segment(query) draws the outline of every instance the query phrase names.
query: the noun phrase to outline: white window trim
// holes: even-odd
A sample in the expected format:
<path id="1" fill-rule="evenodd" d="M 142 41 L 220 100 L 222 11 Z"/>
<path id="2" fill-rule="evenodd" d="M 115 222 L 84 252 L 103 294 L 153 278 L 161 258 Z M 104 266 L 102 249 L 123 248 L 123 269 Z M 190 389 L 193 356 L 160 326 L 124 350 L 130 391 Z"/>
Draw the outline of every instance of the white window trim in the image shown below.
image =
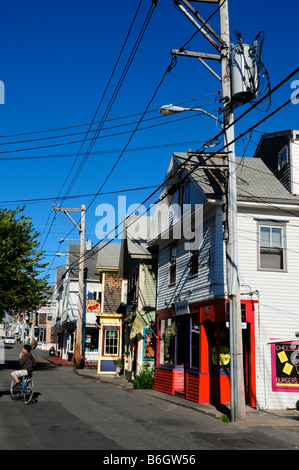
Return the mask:
<path id="1" fill-rule="evenodd" d="M 286 222 L 266 220 L 258 220 L 257 223 L 257 271 L 274 272 L 287 272 L 287 254 L 286 231 Z M 282 248 L 283 264 L 283 268 L 281 269 L 266 268 L 262 268 L 260 264 L 261 262 L 260 251 L 261 247 L 260 240 L 260 227 L 276 227 L 282 229 Z"/>

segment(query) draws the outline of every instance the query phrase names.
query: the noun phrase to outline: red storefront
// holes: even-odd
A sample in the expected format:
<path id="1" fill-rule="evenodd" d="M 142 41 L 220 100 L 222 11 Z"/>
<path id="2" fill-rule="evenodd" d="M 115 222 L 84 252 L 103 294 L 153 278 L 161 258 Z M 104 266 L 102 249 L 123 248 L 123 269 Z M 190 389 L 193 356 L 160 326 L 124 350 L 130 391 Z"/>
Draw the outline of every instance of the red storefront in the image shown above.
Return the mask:
<path id="1" fill-rule="evenodd" d="M 225 299 L 213 299 L 182 306 L 180 308 L 165 309 L 156 312 L 158 333 L 157 337 L 155 379 L 154 390 L 174 395 L 178 395 L 195 402 L 217 404 L 230 402 L 230 370 L 229 331 L 227 317 L 227 303 Z M 254 302 L 250 300 L 242 300 L 241 304 L 244 366 L 244 376 L 246 403 L 253 407 L 256 407 L 255 382 L 255 363 Z"/>

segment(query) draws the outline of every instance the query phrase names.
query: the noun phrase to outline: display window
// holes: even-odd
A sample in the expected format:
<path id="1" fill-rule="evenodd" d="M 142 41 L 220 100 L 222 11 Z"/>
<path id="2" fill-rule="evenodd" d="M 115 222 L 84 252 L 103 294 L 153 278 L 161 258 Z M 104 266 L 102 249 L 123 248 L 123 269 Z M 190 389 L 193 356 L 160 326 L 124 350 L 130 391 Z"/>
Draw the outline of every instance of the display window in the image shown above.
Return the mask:
<path id="1" fill-rule="evenodd" d="M 103 354 L 105 356 L 118 356 L 119 354 L 119 328 L 107 327 L 108 328 L 104 328 L 104 335 Z"/>
<path id="2" fill-rule="evenodd" d="M 154 360 L 155 356 L 155 337 L 153 331 L 150 329 L 145 328 L 144 331 L 144 352 L 143 356 L 144 360 Z"/>
<path id="3" fill-rule="evenodd" d="M 160 365 L 174 365 L 174 361 L 175 331 L 175 322 L 173 318 L 164 319 L 160 320 L 160 346 L 159 350 L 160 356 Z"/>
<path id="4" fill-rule="evenodd" d="M 86 328 L 85 337 L 85 351 L 88 352 L 97 352 L 98 350 L 99 334 L 97 329 L 93 328 Z"/>

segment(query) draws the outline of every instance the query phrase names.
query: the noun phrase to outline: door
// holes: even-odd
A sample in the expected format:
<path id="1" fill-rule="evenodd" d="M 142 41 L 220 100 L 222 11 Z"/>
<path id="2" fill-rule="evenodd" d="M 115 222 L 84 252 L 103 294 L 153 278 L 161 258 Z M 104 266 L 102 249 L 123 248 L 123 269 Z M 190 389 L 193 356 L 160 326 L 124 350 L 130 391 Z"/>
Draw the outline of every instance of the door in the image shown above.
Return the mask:
<path id="1" fill-rule="evenodd" d="M 176 366 L 182 367 L 184 372 L 183 383 L 180 390 L 185 394 L 186 392 L 186 372 L 189 367 L 190 369 L 190 315 L 177 316 L 176 321 Z"/>

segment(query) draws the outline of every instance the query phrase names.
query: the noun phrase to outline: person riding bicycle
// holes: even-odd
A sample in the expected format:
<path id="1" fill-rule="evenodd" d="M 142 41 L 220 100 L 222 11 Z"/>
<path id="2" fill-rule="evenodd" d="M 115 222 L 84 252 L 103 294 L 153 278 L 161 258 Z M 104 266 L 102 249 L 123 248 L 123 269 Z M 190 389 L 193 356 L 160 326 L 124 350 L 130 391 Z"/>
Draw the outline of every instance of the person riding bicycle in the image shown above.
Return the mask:
<path id="1" fill-rule="evenodd" d="M 19 377 L 27 376 L 29 372 L 32 372 L 34 367 L 36 363 L 34 358 L 31 352 L 31 347 L 29 344 L 25 344 L 22 351 L 19 356 L 19 364 L 21 369 L 13 371 L 11 374 L 16 383 L 14 387 L 19 387 L 20 383 Z"/>

